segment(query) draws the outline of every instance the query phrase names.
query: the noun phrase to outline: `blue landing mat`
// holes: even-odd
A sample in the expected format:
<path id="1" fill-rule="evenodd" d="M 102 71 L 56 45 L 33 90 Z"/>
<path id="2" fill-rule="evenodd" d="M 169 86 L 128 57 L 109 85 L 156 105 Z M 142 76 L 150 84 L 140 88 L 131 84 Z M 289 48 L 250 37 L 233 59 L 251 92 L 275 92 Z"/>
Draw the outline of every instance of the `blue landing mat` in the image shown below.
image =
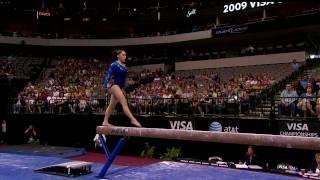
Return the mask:
<path id="1" fill-rule="evenodd" d="M 45 156 L 56 157 L 67 158 L 84 155 L 86 151 L 85 150 L 84 148 L 77 148 L 65 147 L 51 146 L 33 145 L 29 144 L 25 144 L 23 145 L 15 145 L 0 147 L 0 153 L 8 153 L 17 154 L 28 155 Z"/>
<path id="2" fill-rule="evenodd" d="M 224 168 L 205 166 L 188 164 L 173 162 L 161 162 L 159 163 L 138 167 L 112 166 L 105 179 L 128 180 L 171 180 L 173 179 L 194 180 L 222 179 L 231 180 L 235 179 L 240 180 L 249 179 L 273 179 L 277 180 L 292 179 L 299 179 L 297 178 L 271 174 L 240 170 Z M 0 180 L 16 180 L 27 179 L 38 180 L 48 179 L 52 180 L 73 179 L 84 179 L 82 180 L 97 179 L 95 177 L 101 169 L 102 164 L 96 163 L 93 164 L 92 169 L 93 173 L 88 175 L 75 178 L 70 178 L 39 173 L 34 172 L 33 170 L 44 166 L 52 165 L 71 161 L 71 160 L 53 157 L 34 156 L 0 153 Z"/>

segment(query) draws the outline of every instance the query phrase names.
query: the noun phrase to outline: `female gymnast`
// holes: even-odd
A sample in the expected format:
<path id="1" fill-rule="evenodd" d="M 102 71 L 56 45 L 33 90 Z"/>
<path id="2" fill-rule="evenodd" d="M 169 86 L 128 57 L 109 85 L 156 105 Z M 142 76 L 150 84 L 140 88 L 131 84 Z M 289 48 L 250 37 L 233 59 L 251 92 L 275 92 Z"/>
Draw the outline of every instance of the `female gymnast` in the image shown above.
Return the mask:
<path id="1" fill-rule="evenodd" d="M 105 115 L 103 123 L 104 126 L 112 126 L 109 122 L 109 118 L 111 114 L 114 110 L 117 103 L 119 102 L 121 105 L 126 116 L 131 120 L 131 124 L 137 127 L 141 127 L 141 125 L 137 120 L 132 114 L 128 106 L 128 104 L 123 90 L 125 85 L 126 76 L 128 72 L 128 70 L 126 66 L 125 67 L 126 56 L 126 52 L 123 50 L 116 50 L 115 53 L 117 60 L 111 64 L 109 68 L 105 77 L 104 84 L 103 84 L 105 89 L 106 88 L 111 94 L 110 102 L 105 112 Z"/>

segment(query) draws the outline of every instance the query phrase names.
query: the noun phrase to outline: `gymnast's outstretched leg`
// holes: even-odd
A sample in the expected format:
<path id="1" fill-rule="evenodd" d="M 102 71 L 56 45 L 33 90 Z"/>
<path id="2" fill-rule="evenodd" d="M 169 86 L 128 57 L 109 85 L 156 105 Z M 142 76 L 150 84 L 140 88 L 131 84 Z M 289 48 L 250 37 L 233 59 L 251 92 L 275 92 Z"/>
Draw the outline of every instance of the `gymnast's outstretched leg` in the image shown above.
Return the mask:
<path id="1" fill-rule="evenodd" d="M 105 112 L 105 115 L 104 120 L 102 125 L 107 126 L 111 126 L 111 124 L 109 122 L 110 115 L 111 115 L 115 108 L 118 102 L 118 101 L 114 95 L 112 93 L 111 95 L 110 102 Z"/>
<path id="2" fill-rule="evenodd" d="M 137 127 L 142 127 L 141 125 L 133 115 L 130 110 L 128 106 L 127 100 L 126 99 L 122 91 L 118 85 L 113 85 L 110 89 L 111 92 L 115 97 L 120 103 L 122 107 L 124 112 L 131 121 L 131 124 Z"/>

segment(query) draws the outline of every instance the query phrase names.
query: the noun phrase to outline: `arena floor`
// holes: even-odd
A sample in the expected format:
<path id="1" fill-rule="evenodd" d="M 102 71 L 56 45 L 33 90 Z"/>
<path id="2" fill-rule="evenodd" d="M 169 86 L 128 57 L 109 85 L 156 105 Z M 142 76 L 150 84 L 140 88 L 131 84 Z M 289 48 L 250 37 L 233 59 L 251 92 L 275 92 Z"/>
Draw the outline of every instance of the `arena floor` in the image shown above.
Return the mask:
<path id="1" fill-rule="evenodd" d="M 166 179 L 197 179 L 201 180 L 208 179 L 251 179 L 298 179 L 295 177 L 291 177 L 273 174 L 248 171 L 208 166 L 188 164 L 183 163 L 162 161 L 162 162 L 147 163 L 138 165 L 129 166 L 119 165 L 112 165 L 105 178 L 110 179 L 124 180 L 131 179 L 141 180 L 144 179 L 159 180 Z M 21 179 L 31 179 L 35 180 L 40 179 L 60 180 L 61 179 L 97 179 L 96 176 L 100 170 L 103 164 L 95 162 L 92 166 L 93 173 L 75 178 L 71 178 L 34 172 L 35 169 L 55 164 L 73 161 L 74 160 L 55 157 L 48 157 L 31 155 L 27 155 L 4 153 L 0 153 L 0 179 L 20 180 Z"/>

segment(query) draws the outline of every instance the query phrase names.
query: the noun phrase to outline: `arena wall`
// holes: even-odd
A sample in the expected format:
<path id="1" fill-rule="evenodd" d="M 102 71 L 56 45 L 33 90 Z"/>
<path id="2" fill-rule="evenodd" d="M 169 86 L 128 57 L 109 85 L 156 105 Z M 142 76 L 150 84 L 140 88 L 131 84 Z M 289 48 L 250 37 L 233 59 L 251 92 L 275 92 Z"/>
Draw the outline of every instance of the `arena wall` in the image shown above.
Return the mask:
<path id="1" fill-rule="evenodd" d="M 231 58 L 213 59 L 208 60 L 192 61 L 176 62 L 175 65 L 175 70 L 178 71 L 183 70 L 204 69 L 214 68 L 231 67 L 240 66 L 261 65 L 271 64 L 290 63 L 294 58 L 298 62 L 304 62 L 305 60 L 306 54 L 305 50 L 300 52 L 296 52 L 284 53 L 277 54 L 259 55 L 254 56 L 238 57 Z"/>

